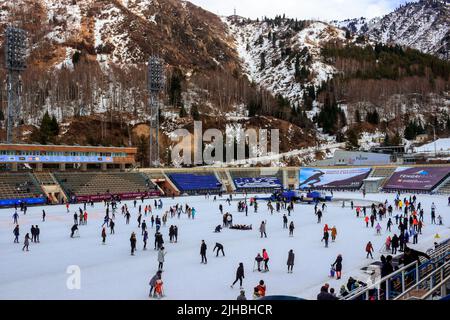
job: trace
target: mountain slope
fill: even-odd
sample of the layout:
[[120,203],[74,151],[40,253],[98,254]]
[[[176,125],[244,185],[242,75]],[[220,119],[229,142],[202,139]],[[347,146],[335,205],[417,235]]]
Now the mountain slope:
[[337,21],[331,22],[336,26],[347,29],[356,34],[367,36],[370,40],[387,44],[397,44],[413,48],[425,53],[433,54],[443,59],[450,60],[450,2],[447,0],[419,0],[421,1],[408,3],[399,7],[394,11],[382,17],[369,20],[364,18],[350,19],[338,22]]

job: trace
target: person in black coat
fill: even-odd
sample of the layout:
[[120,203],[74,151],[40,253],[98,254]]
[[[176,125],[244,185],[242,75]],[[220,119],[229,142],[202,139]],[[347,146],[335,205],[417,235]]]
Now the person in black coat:
[[384,256],[381,256],[382,267],[381,268],[381,278],[382,278],[392,273],[394,270],[392,263],[392,257],[393,256],[389,255],[385,258]]
[[424,257],[427,259],[431,259],[431,257],[425,253],[412,249],[406,246],[405,247],[404,254],[400,261],[401,262],[406,266],[406,265],[410,264],[415,261],[417,261],[420,265],[420,256]]
[[200,251],[202,261],[200,262],[206,264],[207,264],[207,259],[206,254],[207,246],[204,240],[202,240]]
[[222,244],[218,243],[216,243],[214,248],[213,249],[213,253],[216,249],[217,247],[217,252],[216,257],[218,257],[219,253],[219,251],[221,251],[223,255],[224,256],[225,256],[224,252],[224,248]]
[[332,266],[333,267],[335,268],[336,274],[338,280],[341,279],[342,265],[342,256],[343,255],[339,254],[336,259]]
[[287,266],[288,268],[288,273],[292,273],[294,264],[295,256],[295,255],[292,249],[288,252]]
[[79,230],[78,229],[78,225],[76,224],[74,224],[71,229],[71,233],[70,237],[73,238],[75,231]]
[[399,239],[397,235],[395,233],[391,240],[391,254],[397,254],[397,249],[399,246]]
[[244,273],[244,268],[243,263],[239,263],[239,265],[236,272],[236,278],[232,285],[231,286],[232,289],[234,285],[239,279],[240,285],[240,289],[244,288],[242,286],[243,278],[245,278]]

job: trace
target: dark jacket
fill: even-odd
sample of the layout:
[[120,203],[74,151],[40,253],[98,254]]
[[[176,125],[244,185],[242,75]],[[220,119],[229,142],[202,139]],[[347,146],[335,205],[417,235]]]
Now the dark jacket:
[[341,256],[339,256],[335,259],[337,260],[333,263],[333,266],[335,266],[335,270],[340,272],[341,270],[342,272],[342,260],[343,260]]
[[207,246],[204,242],[203,244],[202,242],[200,250],[200,254],[206,254]]
[[325,288],[322,288],[320,293],[317,296],[317,300],[325,301],[326,300],[338,300],[338,298],[327,292]]
[[415,261],[418,261],[420,264],[420,260],[419,257],[422,256],[428,259],[430,259],[430,256],[425,253],[409,248],[407,249],[409,250],[405,250],[405,252],[403,256],[402,261],[405,266]]
[[244,268],[242,262],[237,269],[236,274],[236,278],[241,278],[239,277],[245,278],[244,273]]
[[287,265],[294,265],[295,254],[293,252],[289,252],[288,254]]

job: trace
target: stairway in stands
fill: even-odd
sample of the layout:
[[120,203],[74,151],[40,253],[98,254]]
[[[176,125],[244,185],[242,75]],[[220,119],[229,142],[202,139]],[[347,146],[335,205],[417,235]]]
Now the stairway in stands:
[[381,186],[385,186],[384,185],[396,170],[396,167],[374,167],[369,177],[380,178],[384,178],[384,179],[381,184]]
[[435,189],[435,192],[442,194],[450,194],[450,175],[449,175],[446,180]]

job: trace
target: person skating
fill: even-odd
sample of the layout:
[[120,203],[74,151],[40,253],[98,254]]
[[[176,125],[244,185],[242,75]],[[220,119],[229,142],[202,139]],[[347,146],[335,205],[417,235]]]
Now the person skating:
[[223,245],[219,243],[216,242],[215,247],[213,249],[213,254],[216,249],[217,249],[216,257],[218,257],[220,251],[222,252],[223,256],[225,256],[224,249]]
[[131,251],[131,255],[135,256],[134,255],[134,251],[136,250],[136,235],[133,231],[131,234],[130,241]]
[[372,252],[374,251],[372,243],[369,241],[366,246],[366,251],[367,253],[366,258],[369,258],[369,254],[372,260],[373,258]]
[[332,242],[335,242],[337,235],[337,229],[334,225],[333,228],[331,230],[331,234]]
[[155,250],[159,250],[162,246],[164,242],[162,234],[158,231],[155,234],[155,239],[154,248]]
[[18,220],[19,216],[17,212],[15,212],[12,217],[13,217],[13,224],[18,224]]
[[240,283],[240,289],[243,289],[242,285],[243,281],[244,277],[245,279],[244,272],[244,268],[243,263],[239,263],[239,265],[236,272],[236,278],[234,282],[232,283],[231,287],[232,289],[234,285],[238,280]]
[[30,229],[31,237],[31,242],[35,242],[35,228],[33,224]]
[[40,230],[37,224],[35,227],[35,241],[33,241],[38,243],[40,242],[39,238],[40,234]]
[[257,265],[257,269],[260,273],[261,271],[261,262],[263,261],[263,257],[260,254],[259,252],[255,258],[255,261]]
[[321,241],[324,241],[325,243],[325,247],[328,248],[329,234],[327,231],[325,231],[323,237]]
[[19,229],[19,225],[17,224],[14,229],[13,232],[15,238],[14,239],[14,243],[19,243],[19,236],[20,234]]
[[322,213],[321,209],[320,211],[319,209],[316,214],[318,219],[317,222],[317,223],[321,223]]
[[24,241],[24,245],[22,249],[23,252],[26,248],[26,251],[29,251],[29,247],[30,237],[28,232],[25,236]]
[[201,259],[201,263],[207,264],[207,259],[206,254],[207,246],[204,240],[202,240],[200,251]]
[[399,238],[395,233],[391,240],[391,247],[392,249],[391,254],[397,254],[397,250],[399,246]]
[[73,218],[74,224],[78,224],[78,216],[76,212],[75,212],[73,216]]
[[264,249],[262,250],[262,254],[264,265],[264,272],[268,272],[269,270],[268,263],[269,261],[269,257],[267,252],[266,249]]
[[153,292],[156,285],[156,281],[159,280],[161,280],[162,276],[162,271],[160,270],[158,270],[154,276],[151,279],[149,283],[150,287],[149,295],[150,299],[151,297],[155,297],[155,295],[152,296],[152,292],[154,294],[156,293]]
[[286,229],[288,228],[288,220],[286,215],[284,213],[283,218],[283,228]]
[[105,245],[106,243],[106,230],[104,226],[102,229],[101,235],[102,239],[102,244]]
[[174,237],[175,241],[173,242],[177,243],[178,237],[178,227],[175,225],[173,230],[174,234]]
[[154,293],[156,298],[162,298],[164,296],[163,291],[163,281],[161,279],[157,279],[155,284]]
[[78,230],[78,224],[76,223],[72,226],[71,230],[71,234],[70,237],[73,238],[76,230],[77,232]]
[[45,210],[42,210],[42,222],[45,222],[46,214]]
[[146,248],[148,237],[148,233],[149,232],[145,231],[143,237],[143,241],[144,245],[143,250],[146,250]]
[[109,224],[110,230],[110,234],[115,234],[115,228],[114,230],[115,224],[116,223],[112,220],[111,219]]
[[141,224],[142,214],[139,214],[137,220],[138,224],[138,228],[141,228]]
[[289,236],[292,237],[293,237],[293,233],[295,228],[294,225],[293,221],[291,221],[289,225]]
[[158,262],[158,270],[163,270],[163,265],[165,261],[165,257],[166,253],[164,247],[161,247],[158,252],[158,258],[157,256]]
[[146,224],[145,220],[144,220],[141,225],[142,232],[141,235],[143,235],[147,228],[147,224]]
[[380,224],[378,222],[375,229],[376,229],[376,231],[377,235],[381,235],[381,228],[382,228]]
[[259,237],[263,238],[263,234],[265,238],[267,238],[266,231],[266,222],[264,221],[262,221],[259,229],[260,233],[261,236]]
[[292,273],[293,271],[294,262],[295,258],[295,255],[292,249],[288,251],[287,266],[288,273]]
[[342,265],[342,256],[343,255],[339,254],[336,259],[335,261],[332,265],[333,268],[335,269],[336,275],[337,280],[341,279]]

